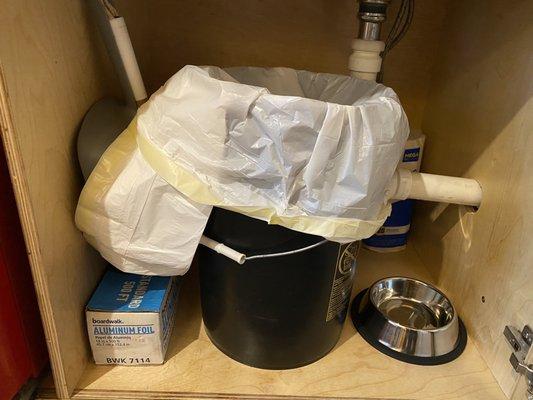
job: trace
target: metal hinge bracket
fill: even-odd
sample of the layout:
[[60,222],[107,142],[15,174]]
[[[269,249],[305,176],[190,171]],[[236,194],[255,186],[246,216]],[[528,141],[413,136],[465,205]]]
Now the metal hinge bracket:
[[513,351],[509,360],[511,364],[516,372],[525,376],[527,383],[527,389],[528,399],[533,397],[533,364],[526,364],[526,358],[533,342],[533,332],[527,324],[521,332],[511,326],[506,326],[503,333],[511,347],[512,345]]

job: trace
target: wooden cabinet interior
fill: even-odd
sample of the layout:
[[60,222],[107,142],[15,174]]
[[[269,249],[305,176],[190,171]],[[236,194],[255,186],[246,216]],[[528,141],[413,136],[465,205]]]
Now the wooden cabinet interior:
[[533,324],[533,251],[531,245],[533,234],[533,93],[533,2],[486,1],[474,12],[471,2],[458,2],[451,10],[447,23],[447,34],[435,66],[421,128],[428,137],[423,164],[423,171],[476,178],[483,188],[484,200],[478,212],[472,213],[463,207],[420,204],[416,214],[413,243],[438,284],[451,296],[469,329],[470,334],[507,396],[511,396],[517,376],[509,365],[510,348],[502,334],[505,324],[512,324],[520,329],[526,324]]
[[[351,42],[357,35],[357,4],[352,0],[335,0],[335,6],[329,0],[268,0],[228,0],[170,1],[116,0],[115,3],[125,17],[146,84],[150,92],[154,91],[183,66],[189,64],[231,66],[255,65],[260,66],[286,66],[320,72],[347,74],[348,57],[351,53]],[[395,89],[400,97],[413,127],[420,127],[436,52],[443,33],[443,26],[449,3],[437,0],[424,0],[417,3],[416,14],[409,33],[388,56],[385,83]],[[384,37],[392,26],[399,2],[393,0],[383,32]]]
[[[421,127],[428,137],[424,170],[444,174],[478,177],[485,190],[485,200],[476,215],[461,208],[420,205],[414,225],[414,248],[430,272],[426,279],[433,279],[455,302],[484,361],[471,343],[464,358],[439,370],[412,368],[390,361],[372,350],[347,326],[344,339],[353,353],[345,354],[338,361],[363,354],[361,361],[348,365],[366,373],[357,378],[354,371],[336,370],[352,379],[361,379],[359,387],[327,374],[332,367],[325,362],[293,373],[270,374],[229,368],[246,376],[262,376],[252,394],[298,394],[298,380],[309,370],[330,380],[300,395],[368,397],[496,398],[501,397],[485,361],[508,397],[517,381],[506,364],[508,349],[501,336],[505,323],[533,323],[532,257],[527,241],[532,239],[533,184],[531,176],[533,144],[528,132],[533,128],[532,87],[531,76],[533,2],[497,0],[449,3],[437,0],[416,1],[415,18],[410,31],[386,59],[385,83],[397,90],[414,129]],[[36,1],[3,0],[0,14],[1,126],[45,327],[57,395],[64,398],[81,391],[81,385],[98,387],[99,394],[114,386],[112,377],[128,373],[124,368],[103,368],[92,365],[85,333],[83,308],[105,266],[73,225],[73,214],[81,184],[75,153],[76,133],[83,115],[97,99],[117,92],[117,84],[83,0]],[[184,64],[283,66],[345,74],[351,40],[356,36],[356,6],[352,0],[115,0],[117,6],[125,16],[149,91],[155,90]],[[199,366],[192,358],[145,369],[155,380],[162,370],[170,380],[154,390],[175,387],[170,381]],[[402,272],[409,274],[409,259],[419,268],[413,248],[406,256],[367,256],[361,261],[361,274],[376,269],[382,260],[393,260]],[[388,370],[393,384],[382,384],[383,390],[372,390],[371,368],[364,363],[377,362],[385,366],[380,382],[387,381]],[[215,373],[208,364],[227,366],[211,353],[200,361],[207,370]],[[188,389],[205,393],[200,376],[188,376],[193,381]],[[377,268],[384,276],[394,269],[390,261],[382,261],[390,269]],[[200,337],[197,351],[215,351],[200,346],[208,339]],[[470,377],[458,382],[453,371]],[[135,387],[137,373],[129,375],[131,387]],[[393,1],[390,15],[394,15],[398,2]],[[384,35],[390,29],[392,18],[386,23]],[[407,375],[407,387],[398,380]],[[476,382],[467,389],[469,378]]]
[[[338,344],[329,355],[306,367],[290,370],[274,371],[255,369],[234,361],[220,352],[210,341],[201,322],[196,265],[187,276],[181,292],[176,325],[168,352],[168,359],[164,365],[155,367],[99,366],[89,363],[75,390],[75,398],[107,399],[114,395],[134,399],[161,398],[180,399],[184,397],[219,399],[249,399],[253,398],[282,399],[286,396],[307,399],[431,399],[504,400],[504,396],[474,344],[470,342],[462,356],[453,363],[430,368],[398,362],[380,353],[371,347],[356,333],[350,321],[346,323]],[[387,275],[403,275],[430,281],[431,277],[413,249],[409,248],[405,253],[379,254],[363,250],[359,256],[354,294],[367,287],[376,280]],[[47,390],[41,390],[41,398],[54,397],[50,382]]]
[[103,263],[94,251],[87,246],[73,224],[73,217],[77,199],[81,186],[81,176],[78,170],[75,148],[77,130],[83,116],[92,103],[109,92],[109,70],[100,42],[94,39],[96,32],[88,23],[88,12],[83,1],[66,1],[49,2],[27,1],[2,1],[0,17],[1,109],[2,140],[5,147],[30,260],[58,394],[64,398],[72,391],[90,357],[86,342],[83,309],[103,270]]

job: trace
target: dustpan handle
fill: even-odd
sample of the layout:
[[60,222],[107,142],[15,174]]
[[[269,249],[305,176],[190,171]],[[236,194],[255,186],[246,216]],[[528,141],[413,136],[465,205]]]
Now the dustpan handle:
[[126,102],[136,107],[146,99],[147,95],[142,78],[128,32],[123,18],[119,16],[117,11],[112,5],[109,0],[91,0],[89,3],[93,15],[119,79]]
[[117,46],[126,76],[126,80],[130,87],[137,105],[141,104],[147,99],[147,94],[137,61],[130,38],[125,21],[122,17],[112,18],[109,22],[117,45]]

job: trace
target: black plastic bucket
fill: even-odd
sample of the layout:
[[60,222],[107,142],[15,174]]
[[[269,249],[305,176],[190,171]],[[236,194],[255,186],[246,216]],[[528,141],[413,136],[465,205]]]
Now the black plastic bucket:
[[[200,279],[202,310],[205,327],[212,342],[224,353],[235,360],[254,367],[270,369],[285,369],[298,367],[314,362],[327,354],[338,341],[347,312],[355,269],[355,260],[359,243],[340,245],[330,241],[313,248],[296,254],[270,258],[250,259],[241,265],[206,248],[200,250]],[[324,241],[320,237],[304,234],[221,209],[214,209],[206,230],[206,235],[249,256],[292,251]]]

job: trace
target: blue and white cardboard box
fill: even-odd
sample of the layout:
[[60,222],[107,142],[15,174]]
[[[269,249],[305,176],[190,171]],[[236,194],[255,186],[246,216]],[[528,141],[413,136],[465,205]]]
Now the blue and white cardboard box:
[[127,274],[114,269],[109,269],[93,294],[86,308],[87,327],[95,364],[118,364],[125,365],[158,364],[163,363],[174,323],[174,318],[178,292],[178,277],[167,277]]

